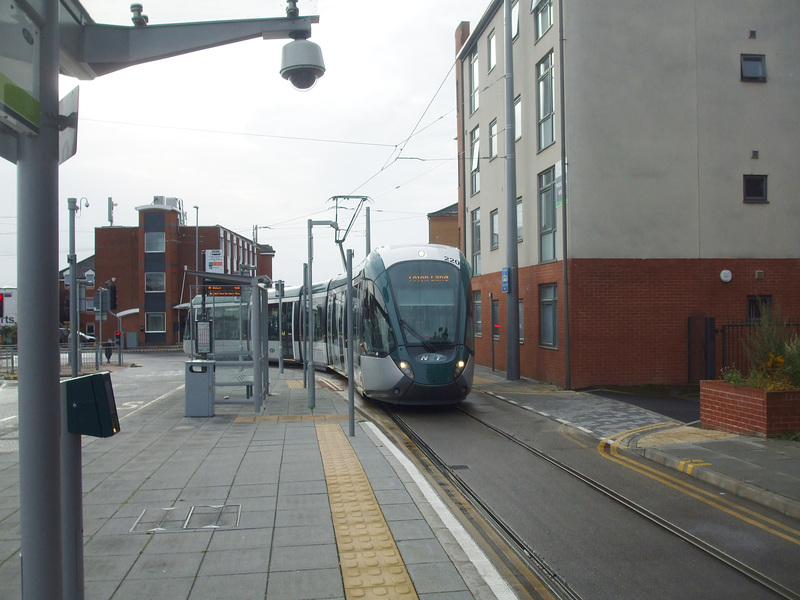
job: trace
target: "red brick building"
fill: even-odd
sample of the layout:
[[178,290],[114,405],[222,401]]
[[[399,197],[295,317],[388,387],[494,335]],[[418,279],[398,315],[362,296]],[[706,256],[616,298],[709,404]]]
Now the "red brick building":
[[[181,342],[186,312],[180,305],[187,303],[196,293],[195,277],[186,272],[195,270],[228,273],[239,273],[243,265],[255,266],[257,275],[272,277],[273,250],[270,245],[259,244],[219,225],[201,226],[189,224],[180,199],[156,196],[152,204],[137,207],[140,222],[137,227],[103,227],[95,229],[95,254],[93,258],[94,287],[86,287],[85,302],[80,308],[81,331],[93,336],[99,336],[100,324],[95,320],[94,297],[98,288],[116,286],[117,308],[111,312],[127,314],[121,318],[121,337],[126,347],[173,345]],[[118,320],[110,314],[102,326],[102,339],[112,339],[117,330]],[[62,274],[62,280],[69,275],[66,269]]]

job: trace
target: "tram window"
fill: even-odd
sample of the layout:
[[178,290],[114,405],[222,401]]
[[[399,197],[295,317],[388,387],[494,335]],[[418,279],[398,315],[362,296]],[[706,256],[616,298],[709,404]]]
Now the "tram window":
[[387,354],[393,350],[396,344],[394,333],[391,327],[383,296],[372,281],[365,282],[362,306],[363,337],[366,353],[382,356]]
[[269,306],[268,327],[268,340],[278,340],[278,306],[275,304]]
[[458,343],[464,334],[459,327],[459,318],[466,309],[466,300],[457,268],[449,264],[424,261],[411,261],[393,266],[388,272],[391,281],[399,317],[405,323],[404,332],[407,344],[415,345],[431,343],[448,344]]

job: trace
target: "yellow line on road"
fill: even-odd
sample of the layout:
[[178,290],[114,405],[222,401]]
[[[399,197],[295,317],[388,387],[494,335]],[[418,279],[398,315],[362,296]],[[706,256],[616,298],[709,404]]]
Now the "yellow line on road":
[[796,545],[800,545],[800,531],[799,531],[729,500],[695,486],[678,478],[674,477],[620,454],[618,446],[621,441],[631,436],[655,428],[651,425],[625,431],[608,437],[601,441],[598,447],[598,452],[604,457],[615,463],[630,469],[709,505],[756,527],[779,537]]

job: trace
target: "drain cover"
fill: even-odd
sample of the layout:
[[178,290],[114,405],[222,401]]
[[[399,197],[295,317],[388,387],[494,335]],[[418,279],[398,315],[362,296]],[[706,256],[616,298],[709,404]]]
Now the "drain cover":
[[239,524],[241,513],[241,504],[227,504],[225,505],[201,505],[186,507],[152,508],[144,510],[129,531],[131,533],[147,533],[172,532],[205,529],[237,528]]

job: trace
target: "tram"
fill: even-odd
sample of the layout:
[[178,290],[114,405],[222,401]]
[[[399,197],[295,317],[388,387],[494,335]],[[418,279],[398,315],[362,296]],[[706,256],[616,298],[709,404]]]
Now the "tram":
[[[372,399],[396,404],[451,404],[463,400],[471,390],[474,370],[474,337],[471,296],[471,271],[468,262],[457,248],[439,245],[385,246],[371,252],[353,274],[354,293],[352,310],[355,338],[353,367],[355,388],[363,395]],[[313,285],[311,291],[313,322],[311,334],[311,357],[315,369],[329,369],[346,376],[348,371],[345,322],[347,277],[341,276]],[[270,360],[277,360],[280,343],[284,361],[304,361],[307,344],[303,345],[305,286],[285,288],[280,304],[280,336],[278,328],[279,301],[274,289],[269,290],[268,331]],[[215,324],[215,353],[241,354],[248,346],[241,333],[249,331],[246,313],[223,302],[217,302],[211,316],[234,313],[237,326],[220,328]],[[199,296],[193,300],[190,315],[196,314]],[[233,333],[232,339],[226,339],[226,331]]]

